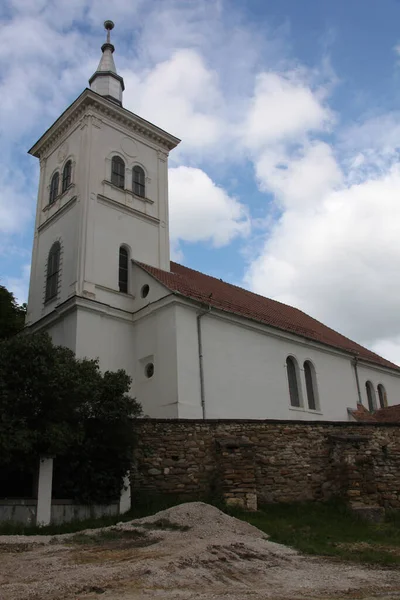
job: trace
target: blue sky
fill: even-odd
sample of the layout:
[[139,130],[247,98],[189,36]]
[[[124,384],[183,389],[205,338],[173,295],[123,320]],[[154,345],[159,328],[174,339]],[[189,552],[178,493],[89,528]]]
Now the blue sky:
[[25,153],[57,116],[80,94],[97,65],[104,37],[103,20],[114,19],[115,64],[125,80],[124,106],[182,138],[182,144],[170,155],[170,192],[171,242],[174,256],[184,264],[296,306],[395,362],[400,362],[400,286],[398,274],[400,261],[400,173],[399,162],[400,118],[400,0],[245,0],[116,0],[111,4],[103,0],[4,0],[0,8],[0,278],[23,302],[27,297],[38,171],[37,161]]

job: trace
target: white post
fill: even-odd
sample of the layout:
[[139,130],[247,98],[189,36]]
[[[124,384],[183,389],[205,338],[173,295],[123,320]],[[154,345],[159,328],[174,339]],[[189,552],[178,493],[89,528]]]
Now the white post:
[[123,514],[130,510],[131,506],[131,494],[130,477],[128,472],[124,477],[123,486],[121,492],[119,504],[119,514]]
[[36,523],[38,526],[42,526],[50,524],[51,518],[52,483],[53,473],[53,458],[41,458],[39,464],[38,488],[37,499]]

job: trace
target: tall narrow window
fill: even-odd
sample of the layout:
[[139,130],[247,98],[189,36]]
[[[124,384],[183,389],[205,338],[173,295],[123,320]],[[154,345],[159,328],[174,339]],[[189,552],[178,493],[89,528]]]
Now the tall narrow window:
[[139,166],[135,166],[133,170],[133,191],[137,196],[145,197],[145,173],[143,169]]
[[384,384],[379,384],[377,388],[378,392],[379,402],[380,408],[383,408],[388,406],[387,400],[387,396],[386,391],[383,385]]
[[121,246],[119,250],[119,291],[124,293],[128,293],[128,253],[127,249]]
[[69,186],[71,183],[72,165],[72,161],[68,160],[64,167],[62,181],[62,192],[66,191]]
[[123,160],[118,156],[114,156],[112,159],[111,182],[118,187],[124,189],[125,187],[125,164]]
[[311,410],[317,410],[317,396],[316,381],[315,370],[313,364],[309,361],[304,361],[304,371],[306,387],[308,404],[308,408]]
[[367,381],[365,385],[366,385],[366,390],[368,403],[368,407],[370,412],[374,412],[376,408],[376,400],[375,393],[373,385],[371,381]]
[[50,204],[54,203],[58,195],[59,183],[59,174],[57,171],[53,176],[51,180],[50,189],[49,204]]
[[47,266],[46,285],[45,301],[51,300],[53,298],[57,296],[59,279],[60,255],[60,242],[55,242],[52,246],[49,253]]
[[294,358],[289,356],[286,360],[287,373],[289,389],[290,401],[291,406],[296,407],[301,407],[299,390],[298,373],[297,364]]

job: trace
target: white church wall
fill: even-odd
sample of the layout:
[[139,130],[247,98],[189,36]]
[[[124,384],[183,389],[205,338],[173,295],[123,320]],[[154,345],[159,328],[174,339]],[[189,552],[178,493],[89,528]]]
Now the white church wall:
[[[65,301],[73,292],[74,284],[76,280],[76,220],[79,213],[78,207],[75,202],[72,206],[41,231],[36,244],[36,264],[35,271],[31,278],[30,291],[28,305],[28,322],[35,322],[53,311],[55,307]],[[61,247],[60,258],[60,268],[58,293],[55,298],[45,303],[46,280],[48,255],[53,243],[58,241]]]
[[131,281],[134,298],[133,310],[136,313],[143,310],[148,306],[152,305],[159,300],[168,297],[172,297],[172,293],[164,286],[151,276],[139,266],[132,263],[130,271]]
[[[81,138],[81,130],[77,127],[70,132],[67,140],[63,138],[41,162],[35,230],[41,226],[41,231],[35,233],[32,256],[27,322],[31,323],[36,321],[45,315],[54,308],[54,301],[44,307],[44,296],[47,260],[49,251],[53,242],[60,240],[62,247],[62,273],[61,286],[56,303],[65,301],[70,293],[69,286],[75,282],[77,278],[76,272],[77,250],[78,241],[77,232],[80,211],[78,178],[79,173]],[[72,174],[70,187],[62,194],[62,175],[64,166],[69,159],[72,163]],[[59,194],[54,203],[49,205],[50,186],[52,177],[57,170],[59,174]]]
[[124,369],[132,378],[134,375],[134,365],[135,361],[133,335],[133,325],[131,321],[114,317],[109,314],[87,309],[79,308],[77,320],[77,331],[76,354],[79,358],[99,358],[99,366],[102,371]]
[[[203,350],[205,405],[206,418],[232,418],[326,420],[348,420],[347,407],[356,407],[358,397],[354,373],[350,360],[337,354],[317,349],[313,346],[271,336],[207,314],[201,319]],[[179,378],[179,417],[190,418],[200,414],[200,406],[197,329],[195,310],[179,308],[177,315],[177,326]],[[295,356],[300,369],[301,392],[305,408],[291,408],[286,369],[286,359],[288,355]],[[315,368],[320,407],[317,411],[308,410],[303,365],[305,360],[310,360]]]
[[77,319],[77,314],[75,310],[62,316],[45,329],[44,330],[49,333],[54,345],[60,345],[65,346],[75,351],[76,345]]
[[[158,146],[146,142],[138,135],[133,136],[129,129],[102,116],[101,120],[93,116],[91,127],[90,175],[88,185],[91,192],[88,209],[84,271],[85,288],[89,289],[94,284],[118,290],[118,254],[120,245],[126,245],[129,249],[131,258],[165,269],[169,269],[169,249],[167,207],[167,163],[164,159],[167,155],[158,150]],[[111,183],[111,173],[112,159],[114,155],[121,157],[125,164],[125,189],[118,188]],[[133,169],[136,164],[144,169],[146,177],[145,199],[133,194]],[[96,292],[96,299],[98,293],[101,300],[101,292]]]
[[[169,418],[178,418],[177,358],[176,345],[176,312],[175,307],[170,305],[161,308],[151,313],[135,323],[134,331],[135,355],[135,377],[133,390],[137,399],[141,404],[145,415],[150,417]],[[149,364],[154,364],[154,373],[151,377],[147,377],[146,368]]]
[[[96,208],[96,228],[91,242],[93,248],[88,248],[88,252],[95,257],[94,278],[96,285],[101,285],[118,291],[119,248],[122,245],[127,246],[130,258],[153,264],[158,263],[158,227],[152,223],[143,221],[134,215],[121,213],[118,207],[107,206],[98,201]],[[133,292],[132,288],[128,291]]]
[[366,389],[366,382],[369,381],[372,383],[375,395],[376,407],[380,409],[378,390],[378,385],[381,384],[384,386],[387,396],[387,401],[389,406],[393,405],[400,404],[400,374],[396,374],[380,368],[364,364],[358,364],[358,371],[362,401],[363,405],[368,409],[368,401]]
[[203,418],[201,402],[200,381],[199,354],[197,328],[196,311],[192,308],[181,306],[177,306],[177,327],[176,331],[177,341],[177,359],[178,381],[179,407],[179,417],[190,418]]

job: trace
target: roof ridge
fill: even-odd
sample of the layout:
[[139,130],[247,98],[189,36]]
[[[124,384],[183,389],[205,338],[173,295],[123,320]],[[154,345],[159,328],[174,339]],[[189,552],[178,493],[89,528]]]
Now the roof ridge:
[[365,362],[400,371],[400,366],[386,359],[318,320],[298,308],[261,295],[239,286],[172,261],[168,271],[136,261],[135,262],[169,289],[174,292],[197,301],[208,304],[220,310],[232,313],[243,317],[324,345],[344,352],[350,356],[356,357]]
[[[372,354],[379,358],[384,358],[371,350],[354,341],[350,338],[326,324],[311,316],[300,308],[291,305],[280,301],[257,293],[240,286],[227,282],[216,277],[191,268],[171,260],[171,264],[174,264],[183,269],[197,273],[202,276],[213,279],[218,282],[240,290],[245,293],[263,300],[269,300],[275,303],[288,308],[294,310],[319,324],[345,339],[353,345],[356,345],[361,348],[366,350]],[[179,276],[179,273],[174,273]]]

